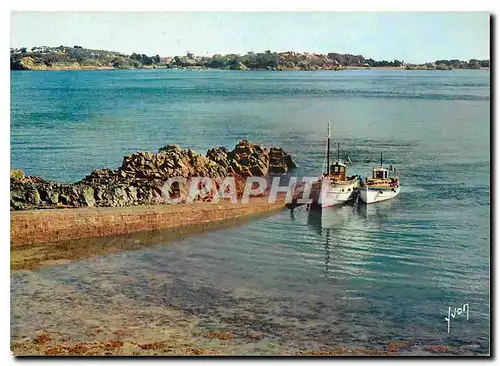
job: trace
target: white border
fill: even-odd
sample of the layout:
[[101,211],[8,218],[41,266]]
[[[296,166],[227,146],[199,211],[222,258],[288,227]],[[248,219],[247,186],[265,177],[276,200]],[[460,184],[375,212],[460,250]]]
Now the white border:
[[274,3],[264,0],[257,0],[250,2],[236,2],[232,0],[217,0],[209,1],[194,0],[187,2],[176,2],[170,3],[159,0],[151,0],[147,2],[140,2],[129,0],[118,1],[108,0],[90,0],[83,2],[72,0],[53,0],[48,4],[33,0],[25,0],[12,3],[10,10],[73,11],[93,10],[106,11],[185,11],[193,10],[200,11],[394,11],[398,10],[407,11],[482,11],[493,10],[494,2],[486,0],[477,0],[473,2],[453,1],[440,1],[424,0],[409,2],[398,0],[382,0],[376,1],[362,0],[345,2],[324,1],[306,2],[298,0],[280,1]]
[[[265,0],[253,0],[251,4],[230,0],[213,0],[209,1],[193,0],[186,2],[177,2],[168,5],[165,0],[152,0],[145,2],[139,2],[135,0],[123,0],[119,1],[105,0],[86,0],[85,2],[73,0],[53,0],[49,4],[34,0],[14,1],[2,4],[1,25],[4,29],[2,40],[3,44],[4,57],[0,58],[2,65],[3,88],[2,92],[3,114],[1,125],[2,130],[0,134],[2,141],[0,145],[4,159],[0,159],[1,171],[6,173],[10,168],[10,74],[7,62],[7,51],[10,47],[10,11],[28,10],[33,11],[74,11],[78,10],[119,11],[187,11],[191,10],[224,11],[374,11],[390,10],[417,11],[483,11],[488,10],[497,14],[498,2],[485,0],[463,1],[445,1],[421,0],[409,2],[398,0],[370,1],[366,0],[350,1],[323,1],[307,2],[296,0],[290,0],[277,4],[271,4]],[[2,209],[1,232],[4,238],[3,245],[4,250],[1,281],[3,300],[0,304],[1,308],[0,340],[2,364],[10,364],[14,362],[13,357],[9,357],[10,353],[10,277],[10,253],[9,242],[10,220],[8,197],[8,177],[1,180],[3,192],[0,196],[2,201]],[[171,364],[181,363],[185,364],[186,360],[164,359]],[[138,358],[132,361],[141,364],[152,361]],[[495,182],[500,182],[500,174],[496,166]],[[348,360],[328,360],[341,364],[347,364]],[[494,161],[498,161],[500,149],[496,149]],[[60,364],[60,362],[43,360],[48,364]],[[301,362],[313,362],[313,359],[301,359]],[[90,364],[91,359],[87,359],[80,364]],[[218,361],[203,360],[211,365]],[[398,359],[393,362],[401,363],[405,359]],[[498,264],[498,249],[497,249],[495,259]],[[496,228],[500,227],[497,220],[500,220],[497,215]],[[260,363],[266,363],[270,360],[261,360]],[[36,360],[23,362],[30,364]],[[447,361],[455,364],[453,359]],[[470,362],[475,359],[461,361]],[[360,360],[365,363],[370,360]],[[492,349],[499,349],[491,345]],[[114,362],[120,362],[119,358]]]

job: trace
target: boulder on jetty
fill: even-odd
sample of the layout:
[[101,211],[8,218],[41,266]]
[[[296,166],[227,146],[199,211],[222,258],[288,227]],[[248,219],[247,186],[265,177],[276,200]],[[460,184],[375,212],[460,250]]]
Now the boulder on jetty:
[[[162,196],[162,187],[168,178],[181,176],[186,178],[201,177],[222,178],[228,176],[235,176],[238,195],[241,196],[244,178],[250,176],[264,176],[270,174],[284,174],[297,166],[292,157],[282,149],[274,147],[269,149],[242,139],[231,152],[225,147],[211,148],[205,156],[188,149],[182,149],[177,145],[168,145],[159,149],[158,153],[138,152],[125,156],[120,167],[116,171],[108,168],[95,170],[80,181],[72,184],[64,184],[32,176],[26,176],[22,170],[11,170],[10,186],[11,194],[10,206],[12,210],[76,207],[115,207],[157,204],[163,203]],[[181,193],[178,186],[173,188],[173,197]]]

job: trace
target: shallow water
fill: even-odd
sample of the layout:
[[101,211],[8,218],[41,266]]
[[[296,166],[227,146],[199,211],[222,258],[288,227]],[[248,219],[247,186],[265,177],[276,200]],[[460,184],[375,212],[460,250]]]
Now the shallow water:
[[[86,326],[108,323],[113,327],[130,327],[142,316],[161,330],[161,316],[170,310],[190,333],[201,329],[226,330],[236,335],[252,330],[266,334],[262,351],[322,348],[332,345],[380,346],[396,340],[408,340],[418,344],[446,344],[462,348],[462,353],[485,354],[489,352],[490,177],[489,132],[489,72],[477,71],[246,72],[145,70],[138,71],[12,72],[11,166],[24,169],[26,173],[69,182],[79,180],[95,168],[120,166],[122,156],[138,150],[154,151],[170,142],[202,152],[218,144],[231,147],[241,138],[286,148],[300,164],[297,175],[318,175],[323,165],[325,122],[331,120],[333,138],[352,159],[351,173],[367,174],[383,152],[385,161],[399,169],[403,187],[397,199],[368,207],[346,206],[321,215],[299,208],[292,214],[284,212],[240,226],[158,245],[12,274],[12,334],[15,340],[49,328],[78,338]],[[469,320],[462,316],[451,320],[451,333],[447,332],[448,307],[458,307],[469,303]]]

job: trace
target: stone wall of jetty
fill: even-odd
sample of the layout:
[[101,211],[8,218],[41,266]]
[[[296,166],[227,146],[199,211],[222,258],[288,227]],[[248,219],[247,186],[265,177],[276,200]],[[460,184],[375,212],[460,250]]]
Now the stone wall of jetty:
[[267,197],[256,197],[251,199],[249,204],[224,202],[216,203],[207,203],[203,202],[190,204],[114,207],[109,207],[66,209],[54,209],[19,211],[11,212],[11,225],[10,229],[11,245],[16,246],[49,243],[85,238],[121,235],[142,231],[169,228],[189,227],[189,226],[231,219],[278,210],[285,207],[284,195],[271,204],[267,202]]

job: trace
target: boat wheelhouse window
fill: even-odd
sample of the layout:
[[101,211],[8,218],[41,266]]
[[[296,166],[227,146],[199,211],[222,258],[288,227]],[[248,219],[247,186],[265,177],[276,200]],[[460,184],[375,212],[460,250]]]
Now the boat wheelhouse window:
[[340,173],[338,172],[342,173],[345,172],[345,167],[340,165],[332,165],[331,167],[331,171],[335,173]]
[[387,178],[387,171],[376,171],[375,174],[375,178],[379,179],[383,179]]

